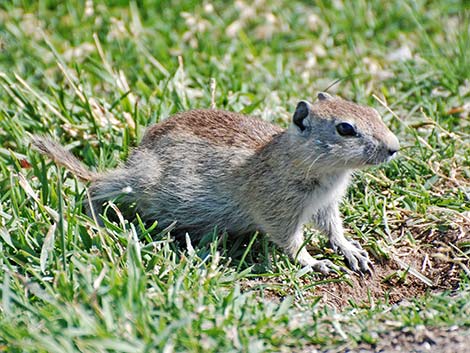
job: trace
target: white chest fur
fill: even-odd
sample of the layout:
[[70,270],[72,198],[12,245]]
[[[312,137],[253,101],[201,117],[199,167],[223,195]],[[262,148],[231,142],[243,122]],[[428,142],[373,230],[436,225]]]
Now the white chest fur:
[[311,219],[312,215],[316,213],[319,209],[324,208],[334,203],[339,202],[346,192],[350,179],[350,172],[342,172],[340,173],[326,176],[320,180],[316,189],[311,191],[304,201],[303,210],[299,218],[298,225],[299,227],[306,223]]

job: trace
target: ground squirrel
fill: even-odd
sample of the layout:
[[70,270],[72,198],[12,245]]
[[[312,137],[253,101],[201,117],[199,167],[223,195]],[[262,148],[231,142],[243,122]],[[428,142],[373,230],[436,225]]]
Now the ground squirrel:
[[316,260],[305,250],[303,225],[309,221],[328,236],[331,247],[344,256],[349,267],[356,272],[368,272],[371,264],[366,251],[357,243],[345,239],[338,204],[345,193],[353,170],[387,161],[399,150],[399,143],[395,135],[385,126],[376,110],[320,92],[314,105],[304,101],[298,103],[290,126],[286,130],[259,119],[221,110],[193,110],[181,113],[148,128],[140,145],[135,149],[122,167],[101,174],[91,172],[68,151],[57,143],[44,137],[33,136],[32,142],[36,149],[69,169],[79,177],[92,182],[89,191],[95,212],[100,213],[105,202],[111,199],[117,199],[122,210],[132,203],[143,220],[157,220],[163,228],[176,221],[175,233],[197,237],[218,230],[233,236],[262,232],[301,264],[325,274],[338,268],[328,260]]

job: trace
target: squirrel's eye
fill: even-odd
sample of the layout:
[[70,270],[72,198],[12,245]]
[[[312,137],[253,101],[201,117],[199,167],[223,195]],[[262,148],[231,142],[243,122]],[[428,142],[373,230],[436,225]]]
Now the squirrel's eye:
[[336,125],[336,128],[338,132],[341,136],[357,136],[357,134],[356,130],[353,125],[350,124],[345,122],[343,122]]

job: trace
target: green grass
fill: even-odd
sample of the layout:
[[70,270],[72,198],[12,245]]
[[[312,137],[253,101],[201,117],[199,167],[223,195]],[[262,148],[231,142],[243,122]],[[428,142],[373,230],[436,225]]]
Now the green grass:
[[[379,347],[390,331],[426,326],[445,329],[456,326],[468,332],[470,324],[470,291],[466,272],[470,243],[470,13],[465,1],[357,1],[355,6],[339,1],[312,5],[306,1],[216,2],[166,1],[18,1],[2,1],[0,8],[0,351],[31,352],[278,351],[341,350],[360,346]],[[455,260],[451,283],[442,280],[433,291],[418,287],[419,298],[409,298],[405,305],[396,305],[387,298],[352,298],[342,309],[324,304],[316,288],[324,283],[356,284],[345,277],[323,279],[290,263],[288,259],[263,236],[251,243],[219,241],[177,245],[165,234],[155,237],[142,224],[110,223],[101,229],[81,211],[86,198],[85,185],[31,150],[27,140],[30,133],[53,135],[95,171],[116,167],[139,141],[146,126],[185,109],[211,106],[211,80],[215,80],[215,105],[220,108],[256,115],[287,127],[297,100],[310,99],[339,79],[329,90],[349,99],[376,107],[403,144],[401,156],[390,164],[358,173],[341,210],[350,234],[365,244],[377,266],[391,260],[400,249],[429,251]],[[388,280],[404,283],[402,290],[414,285],[407,270],[396,270]],[[426,240],[437,236],[441,246]],[[457,244],[448,243],[462,233]],[[341,256],[329,256],[341,264]]]

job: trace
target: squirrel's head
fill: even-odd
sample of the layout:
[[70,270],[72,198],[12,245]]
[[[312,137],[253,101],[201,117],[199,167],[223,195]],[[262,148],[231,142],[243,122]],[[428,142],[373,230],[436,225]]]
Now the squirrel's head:
[[315,150],[315,155],[311,158],[318,158],[318,161],[330,161],[332,167],[351,169],[371,165],[376,165],[389,160],[399,151],[399,141],[383,122],[377,111],[373,108],[362,106],[322,92],[317,95],[318,99],[313,105],[306,101],[299,102],[294,113],[292,126],[290,130],[296,137],[297,143],[309,150]]

